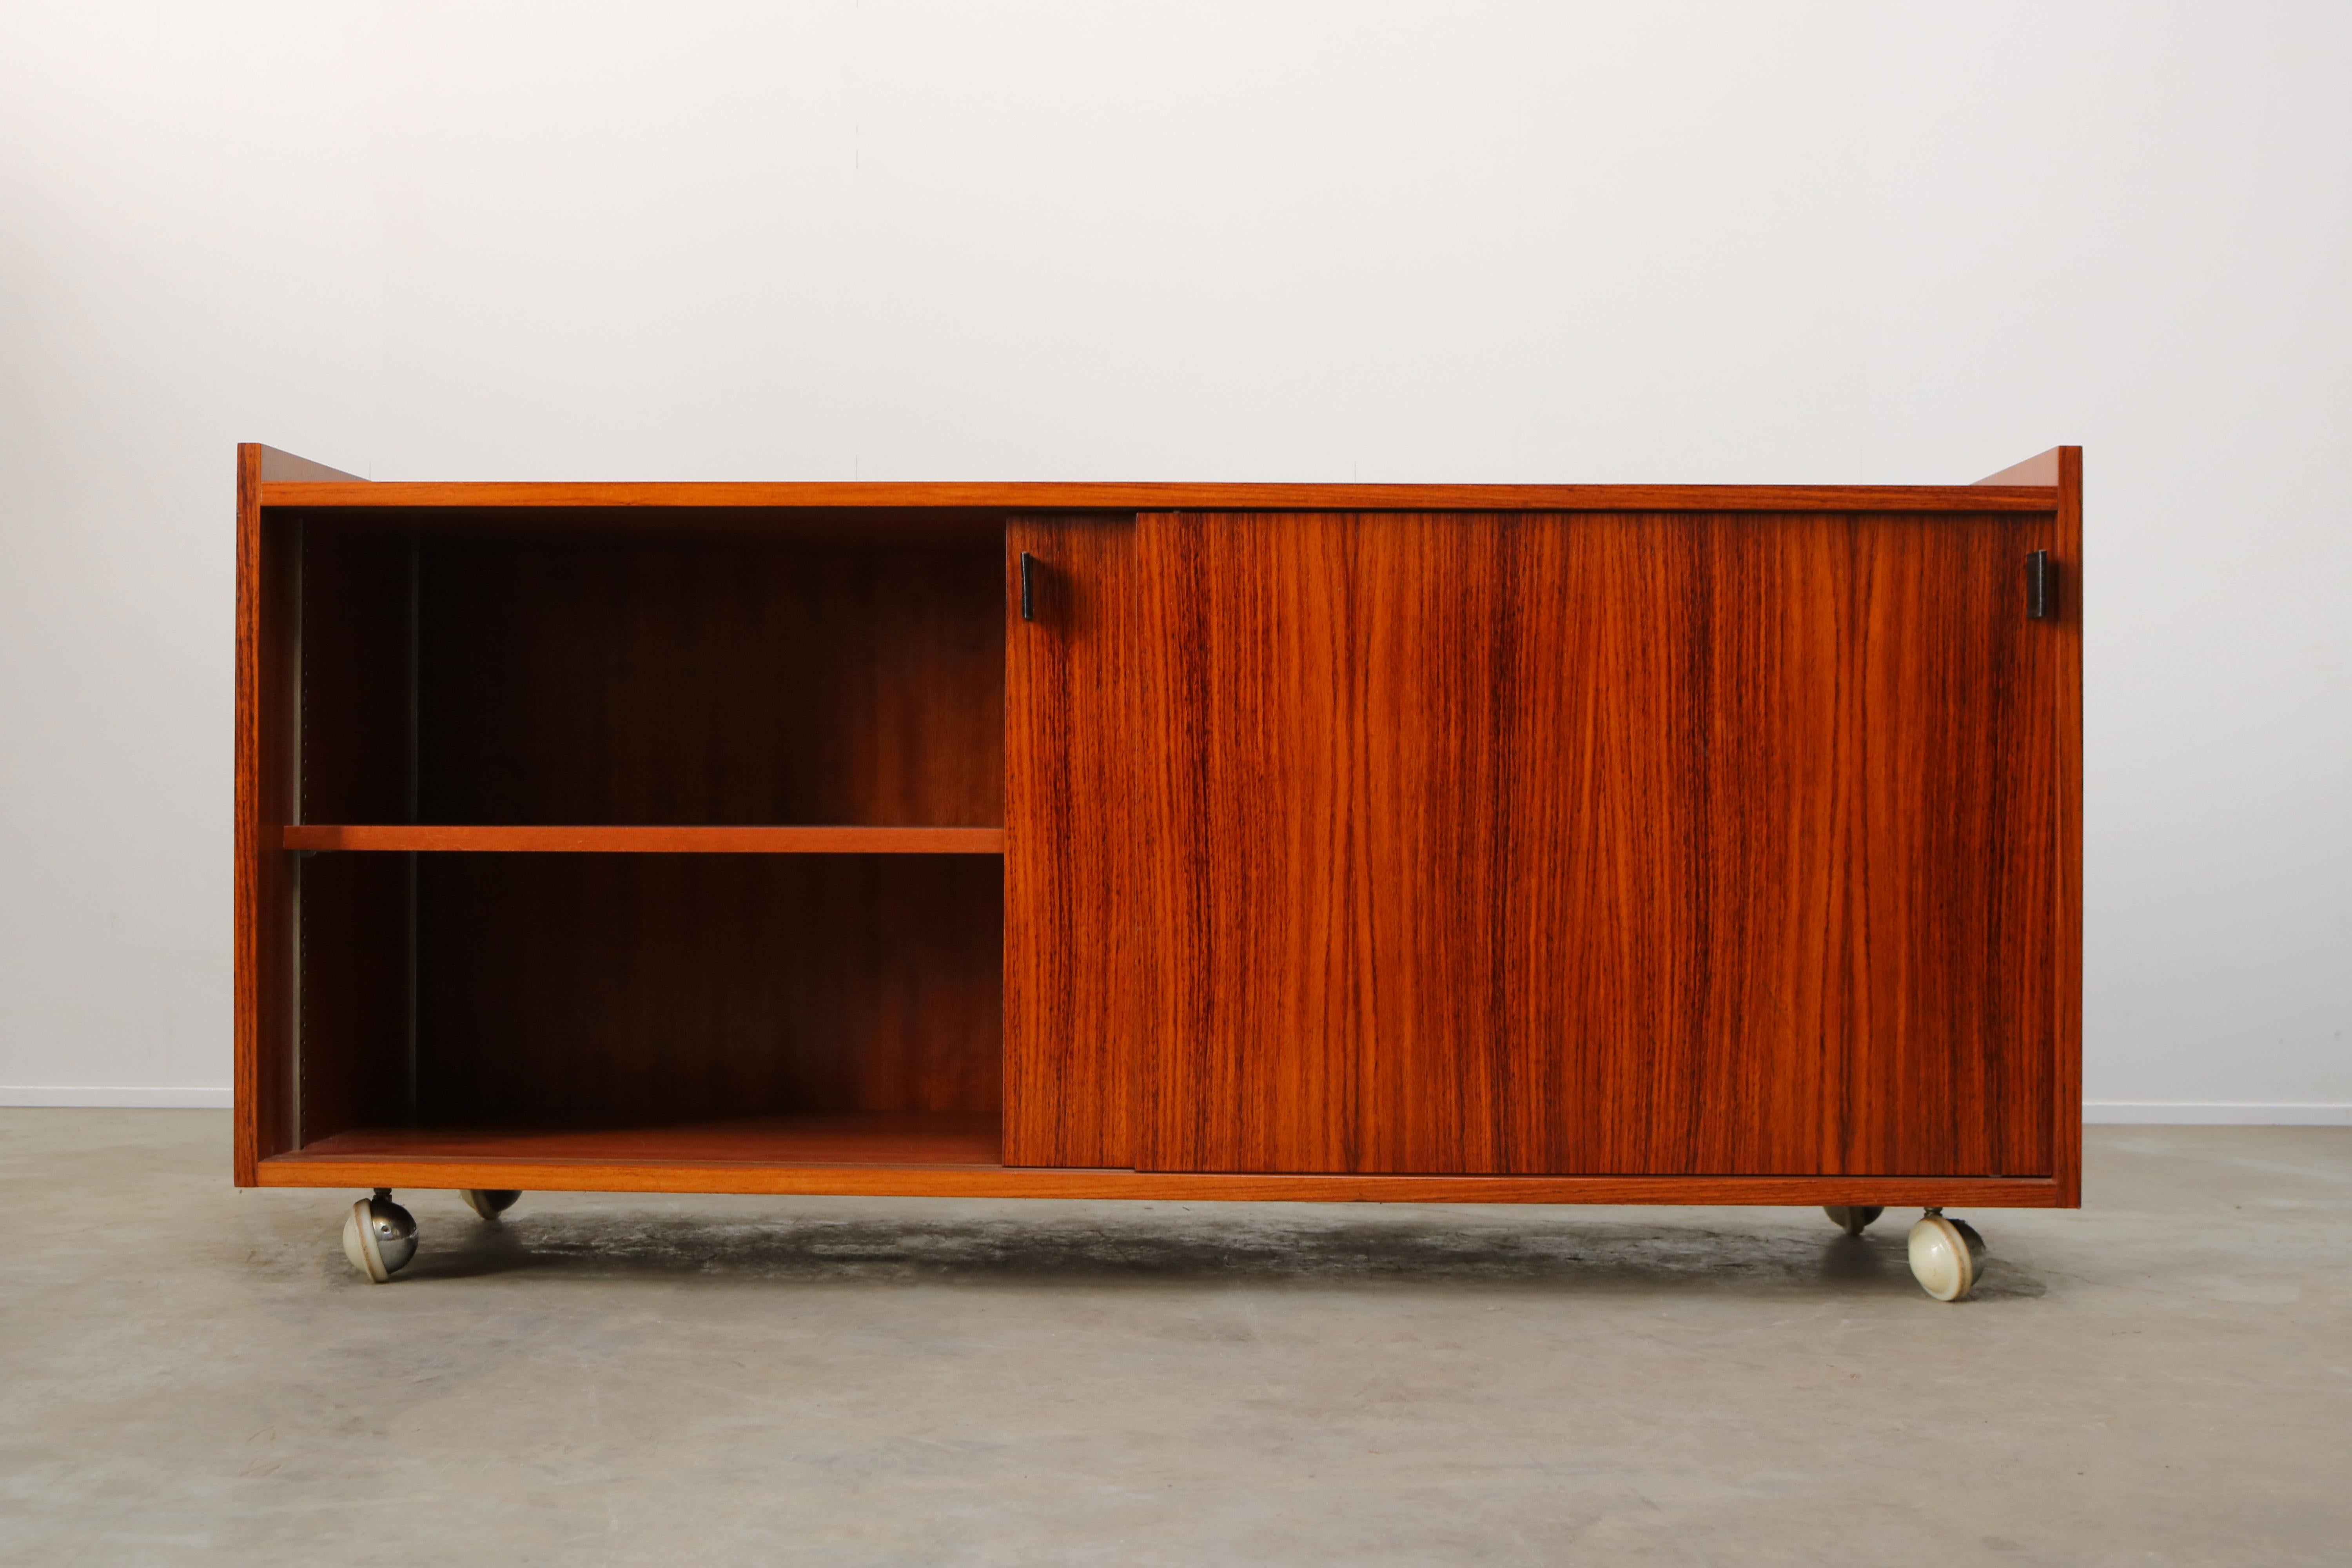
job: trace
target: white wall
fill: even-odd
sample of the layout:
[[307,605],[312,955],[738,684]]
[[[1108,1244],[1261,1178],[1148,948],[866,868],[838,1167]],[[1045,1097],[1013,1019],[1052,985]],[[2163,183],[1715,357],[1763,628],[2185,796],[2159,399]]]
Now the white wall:
[[0,1100],[216,1098],[228,1077],[231,444],[258,438],[374,478],[1198,478],[1964,481],[2063,440],[2089,447],[2088,1094],[2112,1115],[2352,1121],[2352,8],[2337,4],[1715,4],[1138,5],[29,4],[0,9]]

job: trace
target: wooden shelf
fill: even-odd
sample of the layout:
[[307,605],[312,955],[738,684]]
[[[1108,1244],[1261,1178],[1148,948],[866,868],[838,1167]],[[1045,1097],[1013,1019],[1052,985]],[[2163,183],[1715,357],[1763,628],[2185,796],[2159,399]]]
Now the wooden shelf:
[[860,826],[483,826],[304,824],[283,828],[282,847],[308,851],[574,853],[949,854],[1003,855],[1004,832],[1001,827]]
[[691,1120],[631,1127],[583,1129],[440,1127],[358,1130],[320,1140],[280,1159],[293,1162],[413,1161],[445,1162],[512,1161],[606,1164],[725,1162],[785,1165],[998,1166],[1000,1119],[993,1113],[920,1112],[844,1112]]

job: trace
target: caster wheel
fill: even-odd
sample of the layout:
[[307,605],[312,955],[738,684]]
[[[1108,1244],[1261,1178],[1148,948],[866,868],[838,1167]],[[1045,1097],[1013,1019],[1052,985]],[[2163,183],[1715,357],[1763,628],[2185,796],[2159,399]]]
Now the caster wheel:
[[1885,1212],[1883,1206],[1845,1206],[1832,1205],[1824,1207],[1823,1212],[1832,1221],[1851,1236],[1859,1236]]
[[1940,1301],[1957,1301],[1969,1295],[1979,1276],[1985,1254],[1984,1242],[1967,1223],[1947,1218],[1940,1210],[1929,1209],[1910,1231],[1908,1241],[1909,1264],[1916,1279],[1929,1296]]
[[415,1221],[407,1210],[394,1202],[389,1189],[377,1189],[373,1198],[355,1201],[342,1230],[342,1244],[348,1258],[373,1283],[383,1283],[413,1259],[417,1247]]
[[497,1220],[503,1211],[514,1205],[522,1194],[518,1190],[463,1189],[458,1195],[483,1220]]

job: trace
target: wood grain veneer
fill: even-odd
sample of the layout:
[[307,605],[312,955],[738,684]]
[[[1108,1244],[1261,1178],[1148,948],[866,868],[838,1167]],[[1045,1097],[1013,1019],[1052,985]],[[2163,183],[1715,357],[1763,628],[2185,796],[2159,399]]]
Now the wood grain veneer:
[[833,482],[829,483],[551,483],[365,481],[351,483],[278,483],[263,487],[261,504],[293,509],[436,510],[758,508],[877,510],[940,509],[1012,514],[1198,510],[1360,511],[1505,510],[1763,511],[2048,511],[2054,502],[2048,486],[1791,486]]
[[2066,452],[2075,453],[2074,462],[2078,469],[2080,448],[2054,447],[1994,473],[1977,482],[1977,487],[2049,487],[2055,490],[2065,483]]
[[239,1184],[252,1185],[258,1160],[291,1148],[297,1140],[295,1076],[295,931],[297,891],[295,864],[276,847],[277,829],[294,817],[299,749],[299,524],[266,516],[260,500],[265,447],[249,443],[237,447],[233,921],[235,983],[233,994],[234,1174]]
[[249,448],[256,454],[257,476],[261,483],[367,483],[362,477],[268,446],[255,444]]
[[2021,560],[2053,538],[2050,515],[1147,515],[1139,530],[1157,705],[1149,739],[1148,931],[1162,1007],[1139,1063],[1137,1164],[1163,1171],[2049,1175],[2056,793],[2064,635],[2022,616]]
[[[260,1163],[259,1185],[289,1187],[516,1188],[527,1191],[621,1191],[1197,1201],[1794,1205],[1860,1204],[2048,1207],[2059,1203],[2052,1180],[1900,1176],[1841,1177],[1673,1176],[1589,1177],[1230,1174],[1012,1167],[977,1160],[985,1134],[947,1125],[901,1130],[899,1152],[931,1156],[919,1161],[811,1160],[794,1155],[880,1152],[887,1139],[811,1136],[801,1119],[783,1119],[764,1137],[757,1121],[687,1124],[594,1135],[504,1131],[465,1134],[429,1129],[356,1133]],[[673,1150],[714,1153],[717,1158],[688,1158]]]
[[2046,673],[2053,687],[2052,757],[2038,781],[2050,791],[2049,886],[2048,1018],[2051,1143],[2053,1173],[2063,1207],[2080,1205],[2083,1126],[2082,1066],[2083,870],[2083,687],[2082,682],[2083,448],[2070,446],[2056,448],[2058,508],[2053,519],[2051,552],[2057,566],[2056,615],[2047,625],[2053,636]]
[[[1154,868],[1138,784],[1152,666],[1145,658],[1134,516],[1017,519],[1006,531],[1004,598],[1007,636],[1005,1163],[1019,1165],[1131,1165],[1134,1079],[1156,1009],[1150,942],[1142,920]],[[1019,563],[1024,551],[1033,557],[1034,619],[1020,618]]]
[[282,844],[287,850],[387,852],[932,854],[1001,855],[1005,831],[993,827],[732,826],[572,826],[338,825],[305,824],[282,829]]

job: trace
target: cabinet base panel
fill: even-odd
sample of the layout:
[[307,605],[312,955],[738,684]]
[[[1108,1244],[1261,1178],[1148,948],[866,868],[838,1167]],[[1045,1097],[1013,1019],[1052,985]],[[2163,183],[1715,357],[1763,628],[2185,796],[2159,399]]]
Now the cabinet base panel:
[[448,1189],[1211,1201],[1349,1202],[2062,1207],[2076,1203],[2053,1178],[1906,1175],[1477,1175],[1209,1173],[1005,1166],[999,1162],[995,1117],[933,1114],[764,1117],[616,1130],[394,1129],[347,1132],[258,1163],[256,1184],[266,1187]]

